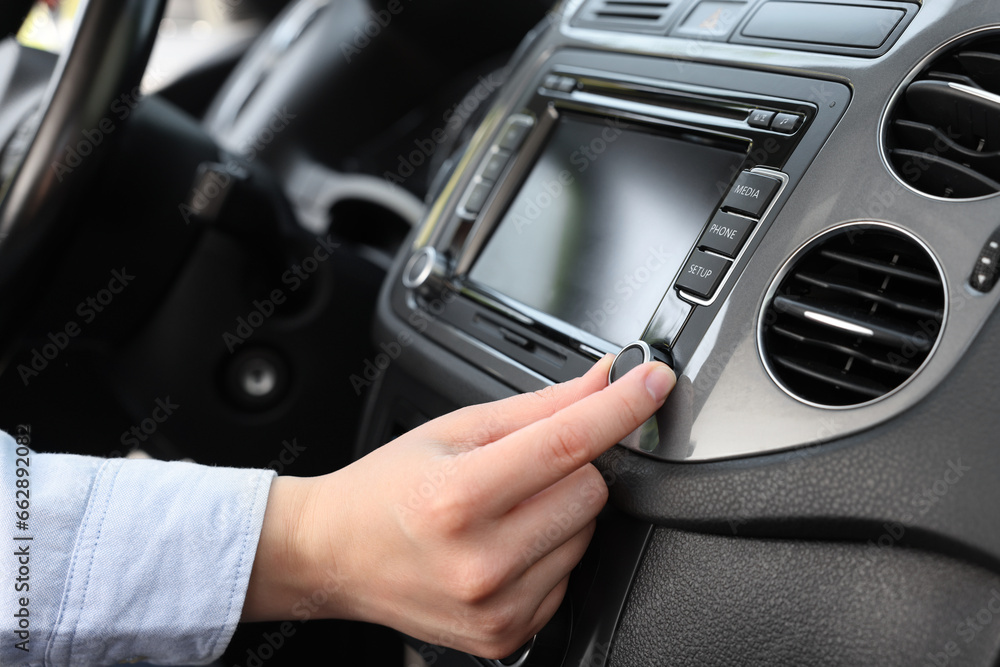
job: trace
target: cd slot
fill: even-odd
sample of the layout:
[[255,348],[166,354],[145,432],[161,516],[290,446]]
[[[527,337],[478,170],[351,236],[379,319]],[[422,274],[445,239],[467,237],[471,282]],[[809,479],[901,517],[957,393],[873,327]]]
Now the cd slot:
[[740,122],[745,122],[754,108],[701,94],[673,89],[668,89],[634,83],[626,83],[585,76],[578,76],[576,89],[579,93],[596,95],[645,104],[649,104],[669,109],[727,119]]

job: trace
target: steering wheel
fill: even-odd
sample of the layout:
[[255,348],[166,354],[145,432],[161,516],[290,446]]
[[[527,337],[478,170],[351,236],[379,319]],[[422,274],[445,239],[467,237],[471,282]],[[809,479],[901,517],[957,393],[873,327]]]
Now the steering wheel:
[[[0,174],[0,265],[0,329],[0,350],[11,333],[18,314],[32,294],[28,288],[38,282],[45,267],[44,257],[58,248],[73,220],[64,210],[70,197],[84,185],[113,138],[114,131],[126,118],[139,95],[138,86],[147,63],[166,0],[81,0],[72,40],[59,58],[44,93],[38,112],[17,120],[22,134],[36,124],[33,137],[10,174]],[[18,45],[12,38],[0,44],[0,110],[23,108],[25,91],[17,76]]]

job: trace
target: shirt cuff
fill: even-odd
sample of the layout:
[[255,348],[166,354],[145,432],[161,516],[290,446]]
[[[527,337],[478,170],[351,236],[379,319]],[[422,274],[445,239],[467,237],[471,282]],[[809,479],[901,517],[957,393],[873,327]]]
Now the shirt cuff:
[[[86,666],[142,661],[165,665],[209,664],[223,654],[240,620],[274,471],[219,468],[179,462],[106,460],[64,455],[32,454],[33,509],[39,534],[70,517],[77,526],[71,550],[63,554],[63,568],[51,568],[47,574],[57,579],[61,570],[61,597],[50,601],[59,606],[50,630],[40,631],[27,662],[33,665]],[[84,511],[74,510],[66,493],[75,494]],[[58,556],[39,554],[40,559],[58,565]],[[44,539],[31,546],[38,552],[45,546]],[[37,597],[32,606],[45,603]]]

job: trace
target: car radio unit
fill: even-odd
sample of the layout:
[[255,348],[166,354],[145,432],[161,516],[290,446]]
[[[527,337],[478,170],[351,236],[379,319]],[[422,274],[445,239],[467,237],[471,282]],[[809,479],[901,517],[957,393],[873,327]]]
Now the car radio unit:
[[487,368],[498,359],[544,381],[562,381],[581,374],[598,358],[640,338],[681,368],[703,337],[786,194],[829,133],[850,97],[842,84],[684,62],[567,50],[558,52],[521,89],[531,92],[491,111],[438,196],[420,230],[399,284],[393,287],[393,309],[407,321],[423,318],[425,334]]

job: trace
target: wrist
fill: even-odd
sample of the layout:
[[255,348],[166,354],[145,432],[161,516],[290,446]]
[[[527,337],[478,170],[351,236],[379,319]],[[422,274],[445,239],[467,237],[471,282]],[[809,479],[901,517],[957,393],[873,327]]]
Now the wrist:
[[294,477],[277,477],[272,481],[242,615],[242,621],[285,620],[295,618],[301,602],[312,594],[316,557],[309,525],[316,485],[314,480]]

